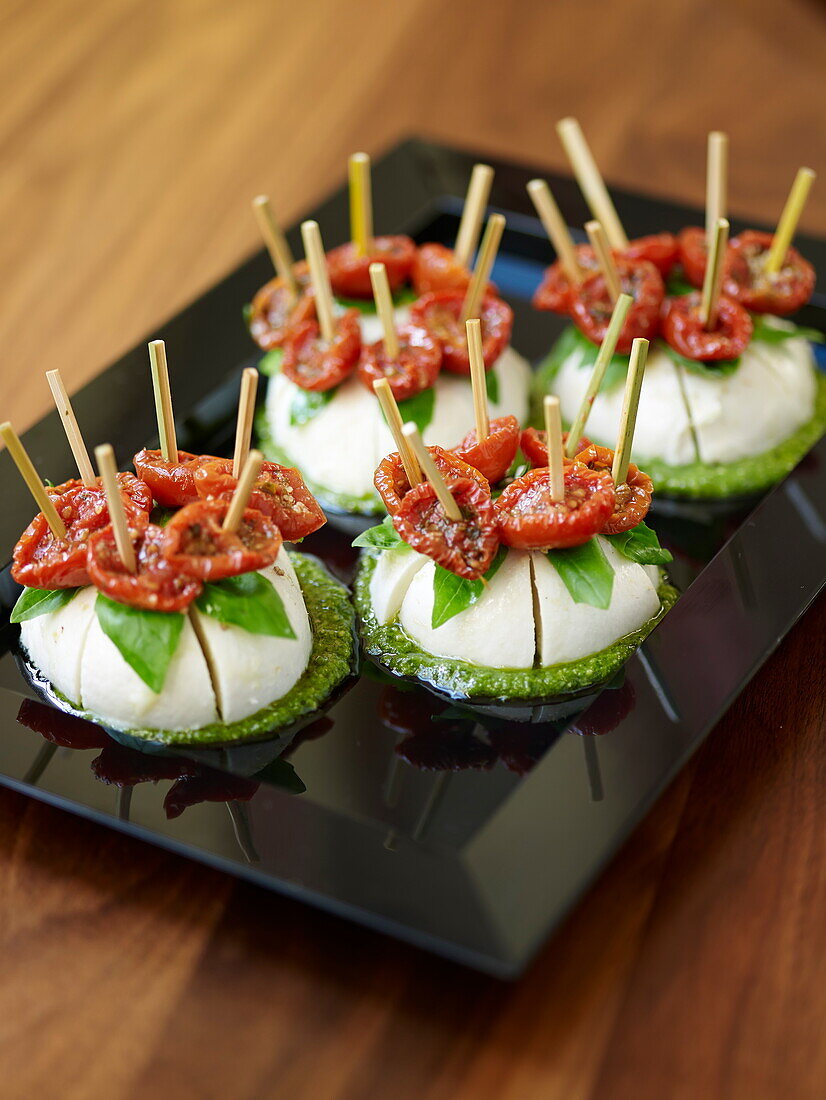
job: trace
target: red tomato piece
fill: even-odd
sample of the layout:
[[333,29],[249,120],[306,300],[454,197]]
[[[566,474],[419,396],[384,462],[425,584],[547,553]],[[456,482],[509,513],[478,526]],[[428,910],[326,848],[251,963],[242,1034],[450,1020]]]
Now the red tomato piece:
[[732,261],[724,277],[724,292],[752,312],[785,315],[800,309],[810,299],[815,283],[815,269],[793,246],[789,248],[780,270],[774,274],[768,274],[764,268],[774,237],[770,233],[748,230],[733,239],[730,244]]
[[[298,470],[272,462],[264,462],[253,486],[248,505],[274,521],[286,541],[296,542],[317,530],[327,522],[323,511],[305,484]],[[237,481],[233,476],[233,462],[229,459],[213,459],[199,466],[194,475],[195,488],[199,498],[229,502],[237,486]]]
[[524,550],[541,550],[572,547],[583,543],[602,530],[613,512],[615,501],[614,486],[610,474],[592,470],[575,460],[564,467],[564,500],[556,501],[551,499],[549,472],[547,468],[536,468],[510,484],[498,498],[495,505],[500,538],[505,545]]
[[[465,296],[463,291],[442,291],[424,295],[411,306],[410,317],[412,323],[424,327],[441,343],[444,355],[443,368],[453,373],[469,375],[470,371],[465,324],[460,319]],[[510,341],[513,319],[512,309],[503,300],[487,294],[481,303],[480,314],[483,353],[486,370],[491,369]]]
[[675,265],[679,257],[680,251],[677,238],[674,234],[663,232],[642,237],[630,241],[627,247],[621,251],[620,255],[624,258],[633,262],[641,260],[653,263],[663,277],[667,276]]
[[261,287],[253,299],[248,320],[248,325],[251,336],[262,350],[267,351],[282,346],[289,329],[297,324],[315,317],[314,297],[309,290],[309,269],[305,260],[295,264],[293,270],[300,291],[295,296],[280,277],[274,278]]
[[283,360],[281,368],[284,375],[303,389],[310,391],[326,391],[338,385],[351,374],[357,363],[361,349],[361,337],[358,311],[353,308],[335,320],[333,339],[328,343],[322,339],[317,320],[307,320],[290,329],[285,339]]
[[702,288],[704,280],[707,261],[707,241],[705,229],[700,227],[685,227],[678,236],[679,261],[686,279],[689,283],[698,288]]
[[[617,353],[624,354],[630,352],[633,340],[637,338],[651,339],[658,331],[660,310],[665,293],[662,277],[654,265],[646,261],[631,261],[616,257],[615,263],[620,279],[622,291],[632,296],[634,300],[617,344]],[[595,344],[600,344],[606,334],[613,310],[611,299],[602,272],[596,271],[587,276],[582,282],[576,295],[571,299],[570,314],[577,327]]]
[[176,570],[162,554],[163,529],[150,523],[134,541],[137,563],[136,573],[129,572],[124,565],[117,548],[113,528],[109,526],[93,534],[89,541],[87,555],[87,568],[90,580],[105,596],[117,602],[141,609],[163,612],[183,612],[202,591],[202,582]]
[[[629,463],[626,480],[623,484],[615,487],[615,509],[601,532],[605,534],[617,534],[635,528],[647,515],[652,500],[653,484],[651,478],[632,463]],[[614,450],[593,444],[589,444],[576,455],[576,461],[587,466],[592,470],[605,471],[610,475],[614,459]]]
[[485,440],[478,443],[476,429],[471,430],[464,438],[461,443],[451,450],[463,461],[481,472],[490,484],[494,485],[501,481],[512,464],[519,446],[520,436],[520,428],[517,420],[513,415],[490,420],[489,433]]
[[204,581],[213,581],[261,569],[275,561],[282,542],[282,536],[273,521],[254,509],[247,508],[236,532],[225,531],[221,526],[226,516],[229,506],[227,502],[202,500],[184,507],[174,515],[164,529],[161,547],[163,555],[177,571]]
[[[88,489],[81,481],[74,480],[47,491],[66,527],[66,537],[56,540],[42,512],[36,515],[16,545],[13,554],[12,576],[19,583],[29,587],[48,588],[78,587],[89,584],[87,569],[87,544],[91,534],[109,524],[109,514],[104,488],[99,484]],[[117,476],[130,533],[136,534],[148,525],[152,492],[132,474],[121,473]]]
[[730,360],[740,355],[748,345],[753,329],[752,321],[747,311],[737,302],[723,295],[719,297],[717,322],[714,330],[706,330],[700,318],[701,294],[696,291],[690,294],[668,299],[663,309],[662,335],[671,347],[687,358],[705,361]]
[[[392,452],[381,461],[374,475],[374,484],[389,514],[394,515],[398,511],[405,496],[411,489],[399,452]],[[477,482],[485,491],[490,492],[489,483],[480,471],[469,465],[454,454],[435,445],[427,448],[437,467],[450,483],[457,478],[468,478]]]
[[400,350],[398,358],[392,359],[387,355],[383,340],[363,347],[358,367],[359,379],[372,394],[374,381],[385,378],[388,382],[396,401],[402,401],[418,394],[434,385],[441,369],[443,354],[440,342],[424,328],[413,325],[405,325],[398,330]]
[[372,300],[373,294],[369,271],[370,263],[379,262],[385,266],[391,291],[395,291],[405,283],[409,281],[416,255],[416,245],[409,236],[393,236],[373,237],[369,248],[364,255],[359,255],[354,243],[348,242],[327,253],[327,263],[333,292],[340,297]]
[[45,740],[62,747],[83,750],[101,748],[109,742],[109,737],[100,726],[71,714],[62,711],[53,706],[32,699],[24,698],[21,704],[16,719],[18,723],[41,735]]
[[459,477],[450,484],[450,490],[462,514],[462,520],[453,521],[448,517],[430,484],[424,481],[406,494],[393,518],[393,525],[400,536],[414,549],[432,558],[437,564],[461,577],[473,580],[483,576],[492,563],[499,545],[496,527],[496,515],[490,494],[474,479]]
[[432,292],[447,290],[467,291],[471,278],[471,271],[457,261],[453,250],[441,244],[429,243],[419,247],[412,268],[412,282],[416,292],[419,296]]
[[[558,260],[546,269],[542,282],[534,294],[532,301],[533,308],[568,315],[573,289],[561,262]],[[591,245],[576,245],[576,254],[579,266],[586,273],[597,269],[597,262]]]
[[144,449],[134,456],[133,463],[140,479],[148,486],[156,502],[163,507],[179,507],[197,501],[198,497],[194,483],[194,473],[204,461],[210,461],[213,456],[199,456],[183,451],[178,451],[178,462],[168,462],[164,459],[161,451]]
[[[533,467],[547,467],[548,463],[546,436],[545,431],[530,427],[521,433],[520,446],[523,453]],[[588,447],[590,440],[583,436],[579,441],[580,448]],[[563,448],[567,445],[568,433],[563,431]],[[570,461],[566,457],[564,461]]]
[[164,811],[169,820],[179,817],[188,807],[206,802],[220,802],[249,801],[259,789],[260,783],[254,780],[217,771],[203,767],[199,772],[179,777],[170,788],[164,799]]

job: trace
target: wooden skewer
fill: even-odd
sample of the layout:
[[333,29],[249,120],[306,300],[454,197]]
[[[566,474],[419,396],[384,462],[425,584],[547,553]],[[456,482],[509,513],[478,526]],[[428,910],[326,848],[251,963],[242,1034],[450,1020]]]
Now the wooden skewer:
[[66,390],[58,369],[46,371],[46,377],[53,396],[54,402],[82,480],[86,487],[94,487],[96,480],[94,471]]
[[469,184],[454,250],[455,259],[465,267],[469,266],[478,243],[481,227],[488,201],[494,175],[493,167],[480,163],[474,166]]
[[718,131],[709,132],[707,147],[706,206],[706,249],[710,250],[718,221],[727,216],[728,134]]
[[408,482],[411,487],[417,485],[423,480],[417,459],[403,432],[403,421],[395,398],[387,378],[374,380],[373,389],[379,402],[386,421],[400,455]]
[[781,270],[796,230],[816,174],[811,168],[799,168],[776,229],[772,245],[765,263],[765,271],[769,274],[776,274]]
[[66,536],[66,527],[58,513],[21,441],[9,422],[5,422],[0,425],[0,435],[20,474],[33,497],[39,509],[43,514],[55,538],[60,540]]
[[298,285],[293,270],[294,258],[282,229],[276,220],[270,204],[269,196],[259,195],[252,202],[253,211],[277,275],[281,278],[294,296],[298,294]]
[[242,519],[252,491],[254,483],[260,472],[263,461],[263,456],[259,450],[250,450],[240,476],[228,510],[222,525],[223,530],[232,532],[236,531]]
[[163,340],[156,340],[148,343],[153,387],[161,450],[164,460],[168,462],[178,462],[178,451],[165,346]]
[[349,187],[351,239],[358,255],[364,256],[370,248],[373,236],[372,200],[370,168],[371,164],[369,155],[365,153],[353,153],[349,159]]
[[103,444],[95,448],[95,457],[105,491],[110,521],[112,526],[119,555],[124,566],[129,573],[137,572],[137,560],[129,532],[127,519],[117,479],[117,466],[113,449],[110,444]]
[[487,405],[486,377],[481,330],[481,321],[477,318],[466,320],[466,330],[470,367],[470,371],[477,439],[480,443],[487,438],[490,433],[489,415]]
[[240,476],[249,452],[252,432],[258,381],[258,370],[253,367],[247,367],[242,373],[237,419],[233,465],[233,477],[237,480]]
[[449,519],[453,521],[458,521],[462,520],[462,514],[441,473],[436,466],[434,460],[424,444],[416,424],[410,422],[403,425],[403,433],[410,445],[426,478],[434,489],[437,497]]
[[484,295],[506,223],[505,217],[500,214],[493,214],[489,219],[479,252],[471,281],[466,294],[461,313],[461,319],[464,323],[470,318],[477,316]]
[[398,360],[400,352],[400,347],[395,325],[392,296],[384,263],[378,262],[370,264],[369,271],[376,309],[382,326],[385,352],[389,359]]
[[541,179],[533,179],[526,186],[544,228],[562,265],[565,274],[572,285],[578,286],[582,280],[582,274],[577,258],[575,246],[568,227],[563,217],[546,181]]
[[618,437],[612,468],[612,476],[616,486],[622,485],[626,481],[631,453],[640,394],[646,363],[649,344],[648,340],[638,338],[633,341],[625,390]]
[[604,226],[611,248],[620,251],[628,245],[628,240],[609,194],[578,121],[574,118],[566,118],[557,123],[557,132],[586,201],[593,215]]
[[713,330],[717,323],[717,312],[724,270],[724,259],[728,242],[729,222],[722,217],[717,223],[715,233],[709,253],[705,273],[700,311],[701,322],[707,330]]
[[333,298],[329,275],[319,227],[316,221],[310,220],[302,223],[301,232],[306,256],[310,271],[321,335],[325,341],[331,341],[334,334]]
[[543,400],[551,500],[560,501],[564,500],[564,472],[561,419],[559,398],[554,395],[546,395]]
[[616,301],[610,322],[598,352],[587,388],[568,436],[566,448],[567,457],[572,458],[577,452],[579,442],[584,433],[587,420],[596,397],[600,389],[607,368],[615,352],[616,346],[633,300],[632,296],[622,293]]
[[604,277],[611,301],[615,304],[621,292],[621,282],[608,243],[604,229],[600,222],[593,220],[586,223],[585,228],[601,271]]

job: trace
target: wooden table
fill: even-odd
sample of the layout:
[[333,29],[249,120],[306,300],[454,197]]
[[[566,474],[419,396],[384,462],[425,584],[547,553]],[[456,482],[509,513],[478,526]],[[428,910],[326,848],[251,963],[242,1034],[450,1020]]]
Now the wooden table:
[[[9,793],[0,791],[0,1088],[3,1097],[129,1097],[488,1098],[815,1098],[826,1091],[826,850],[822,815],[825,605],[821,602],[793,632],[521,982],[510,988]],[[564,113],[578,114],[606,174],[622,184],[702,201],[705,133],[715,126],[732,134],[732,208],[770,221],[777,215],[796,167],[822,154],[822,67],[826,38],[823,10],[802,0],[773,5],[755,0],[470,3],[417,0],[259,4],[252,0],[67,0],[33,5],[9,0],[0,13],[0,223],[2,414],[23,429],[50,406],[44,371],[59,366],[72,390],[222,274],[257,243],[248,199],[266,189],[287,222],[342,178],[346,154],[359,146],[376,152],[406,133],[419,132],[559,168],[564,164],[552,125]],[[805,215],[808,229],[826,232],[826,187],[817,186]]]

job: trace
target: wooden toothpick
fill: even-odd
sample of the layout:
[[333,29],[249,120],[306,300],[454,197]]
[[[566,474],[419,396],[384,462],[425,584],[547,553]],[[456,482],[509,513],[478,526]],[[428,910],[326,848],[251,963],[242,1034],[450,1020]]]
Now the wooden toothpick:
[[710,250],[719,220],[727,217],[728,157],[729,138],[726,133],[718,131],[709,132],[707,147],[706,206],[706,247]]
[[480,163],[474,166],[469,184],[454,250],[455,259],[465,267],[469,266],[477,245],[494,175],[493,167]]
[[168,462],[178,462],[178,451],[165,346],[163,340],[156,340],[149,343],[149,350],[154,397],[161,449],[164,460]]
[[470,372],[477,438],[480,443],[490,435],[489,416],[487,402],[486,373],[485,368],[481,330],[481,322],[477,317],[466,321],[466,330],[470,367]]
[[285,236],[273,213],[268,195],[258,195],[252,202],[253,211],[266,246],[276,272],[294,296],[298,294],[298,286],[293,270],[294,260]]
[[352,154],[349,159],[349,188],[351,239],[356,248],[357,254],[363,256],[370,250],[373,234],[372,199],[370,170],[371,164],[369,154],[361,152]]
[[599,267],[604,277],[610,300],[615,304],[621,292],[621,281],[614,262],[603,227],[598,221],[594,220],[587,222],[585,228],[596,257]]
[[259,474],[263,463],[263,455],[258,450],[250,450],[240,476],[228,510],[222,525],[223,530],[232,532],[236,531],[242,519],[250,497],[255,481]]
[[776,274],[781,270],[795,233],[812,185],[816,177],[816,173],[811,168],[799,168],[783,210],[775,232],[773,242],[765,263],[765,271],[769,274]]
[[128,523],[117,479],[117,466],[113,449],[109,443],[95,447],[95,456],[101,478],[105,491],[110,521],[112,526],[119,555],[124,566],[128,572],[135,573],[137,569],[137,560],[128,527]]
[[385,265],[379,261],[370,265],[369,271],[376,308],[382,327],[385,352],[389,359],[394,360],[399,359],[400,347],[395,325],[393,302]]
[[557,132],[563,146],[581,190],[595,219],[603,225],[611,247],[618,251],[628,246],[628,240],[609,194],[578,121],[574,118],[564,118],[557,125]]
[[373,388],[401,458],[408,482],[411,487],[417,485],[423,480],[416,457],[403,432],[403,421],[396,401],[389,383],[386,378],[374,380]]
[[258,382],[258,370],[253,367],[247,367],[242,373],[238,408],[232,476],[237,480],[240,476],[250,449]]
[[306,258],[309,266],[320,330],[323,340],[330,342],[334,334],[334,321],[333,298],[328,269],[318,224],[314,219],[302,223],[301,232]]
[[543,401],[551,499],[555,501],[564,501],[564,468],[562,438],[562,432],[559,397],[553,395],[546,395]]
[[410,445],[426,478],[434,489],[437,497],[449,519],[453,521],[458,521],[462,520],[462,514],[441,473],[436,466],[432,456],[424,445],[417,426],[411,422],[403,425],[403,433]]
[[536,209],[538,215],[558,257],[569,282],[577,287],[582,279],[582,274],[578,261],[575,246],[568,227],[550,190],[546,180],[534,179],[527,184],[527,189]]
[[0,425],[0,436],[26,485],[47,522],[54,537],[59,540],[66,536],[66,528],[43,484],[24,446],[9,422],[5,422]]
[[724,260],[728,242],[729,222],[722,217],[717,223],[714,236],[707,260],[700,310],[700,320],[707,330],[715,330],[717,323],[717,312],[724,271]]
[[612,468],[612,475],[615,485],[622,485],[627,478],[639,401],[640,392],[644,374],[649,344],[648,340],[638,338],[633,341],[625,390],[618,437]]
[[461,313],[462,322],[477,316],[484,296],[506,223],[505,217],[500,214],[493,214],[489,219],[479,252],[471,281],[466,294]]
[[46,377],[51,390],[56,407],[81,478],[86,487],[93,487],[96,481],[95,474],[70,401],[59,371],[55,369],[46,372]]

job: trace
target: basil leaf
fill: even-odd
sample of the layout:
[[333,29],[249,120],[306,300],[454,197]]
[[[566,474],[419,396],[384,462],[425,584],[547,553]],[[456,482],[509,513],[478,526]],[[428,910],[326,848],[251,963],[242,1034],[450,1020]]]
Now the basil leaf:
[[390,549],[402,545],[403,541],[394,528],[392,518],[388,515],[381,523],[369,528],[357,536],[352,543],[352,547],[379,550]]
[[203,613],[221,622],[236,626],[252,634],[294,639],[296,635],[290,623],[281,597],[271,581],[257,572],[251,572],[205,584],[203,592],[196,601],[197,608]]
[[412,397],[397,403],[403,422],[414,422],[422,435],[432,420],[435,404],[435,389],[431,387]]
[[671,358],[674,363],[693,373],[709,378],[721,378],[731,375],[740,367],[740,357],[731,360],[703,361],[688,358],[682,355],[664,341],[659,340],[655,343]]
[[492,563],[482,579],[470,580],[460,577],[437,564],[434,573],[434,601],[431,618],[431,625],[434,630],[443,625],[455,616],[477,602],[484,591],[487,583],[495,576],[505,558],[507,551],[505,547],[500,546]]
[[184,625],[185,616],[177,612],[166,613],[139,609],[112,601],[99,592],[95,605],[96,615],[101,628],[119,650],[123,658],[151,690],[157,694],[161,693],[169,666],[177,648],[179,638]]
[[613,587],[614,573],[597,539],[593,538],[582,545],[566,549],[547,551],[548,559],[554,567],[575,603],[582,603],[605,610],[610,606]]
[[642,564],[663,564],[673,560],[671,553],[660,546],[658,538],[654,531],[641,521],[637,526],[630,530],[617,534],[603,536],[611,542],[617,551],[630,560]]
[[493,368],[485,373],[485,384],[488,401],[494,404],[499,404],[499,379]]
[[666,281],[666,295],[670,297],[677,297],[684,296],[693,292],[697,289],[688,282],[681,271],[671,273]]
[[68,604],[80,589],[76,588],[46,589],[25,588],[11,611],[10,620],[12,624],[21,623],[47,613],[56,611]]
[[761,314],[752,314],[753,330],[752,340],[773,344],[796,338],[804,338],[812,342],[823,343],[826,339],[820,331],[809,327],[799,326],[789,322],[784,322],[782,327],[771,324]]
[[[564,361],[573,360],[579,369],[586,369],[591,372],[596,361],[599,349],[583,334],[572,325],[565,329],[553,347],[550,354],[540,366],[540,370],[547,373],[547,380],[552,380]],[[624,382],[627,373],[630,356],[615,354],[607,366],[599,392],[607,392]]]
[[290,408],[290,423],[293,427],[305,424],[317,415],[332,399],[337,391],[337,387],[322,391],[309,391],[297,387],[293,395]]
[[[372,297],[368,299],[357,299],[336,296],[335,300],[337,305],[343,309],[357,309],[362,315],[369,316],[376,314],[375,302]],[[394,309],[402,308],[417,300],[418,296],[411,287],[403,287],[392,295]]]
[[272,377],[280,372],[283,356],[283,349],[279,348],[274,348],[263,356],[258,365],[259,372],[269,377]]

